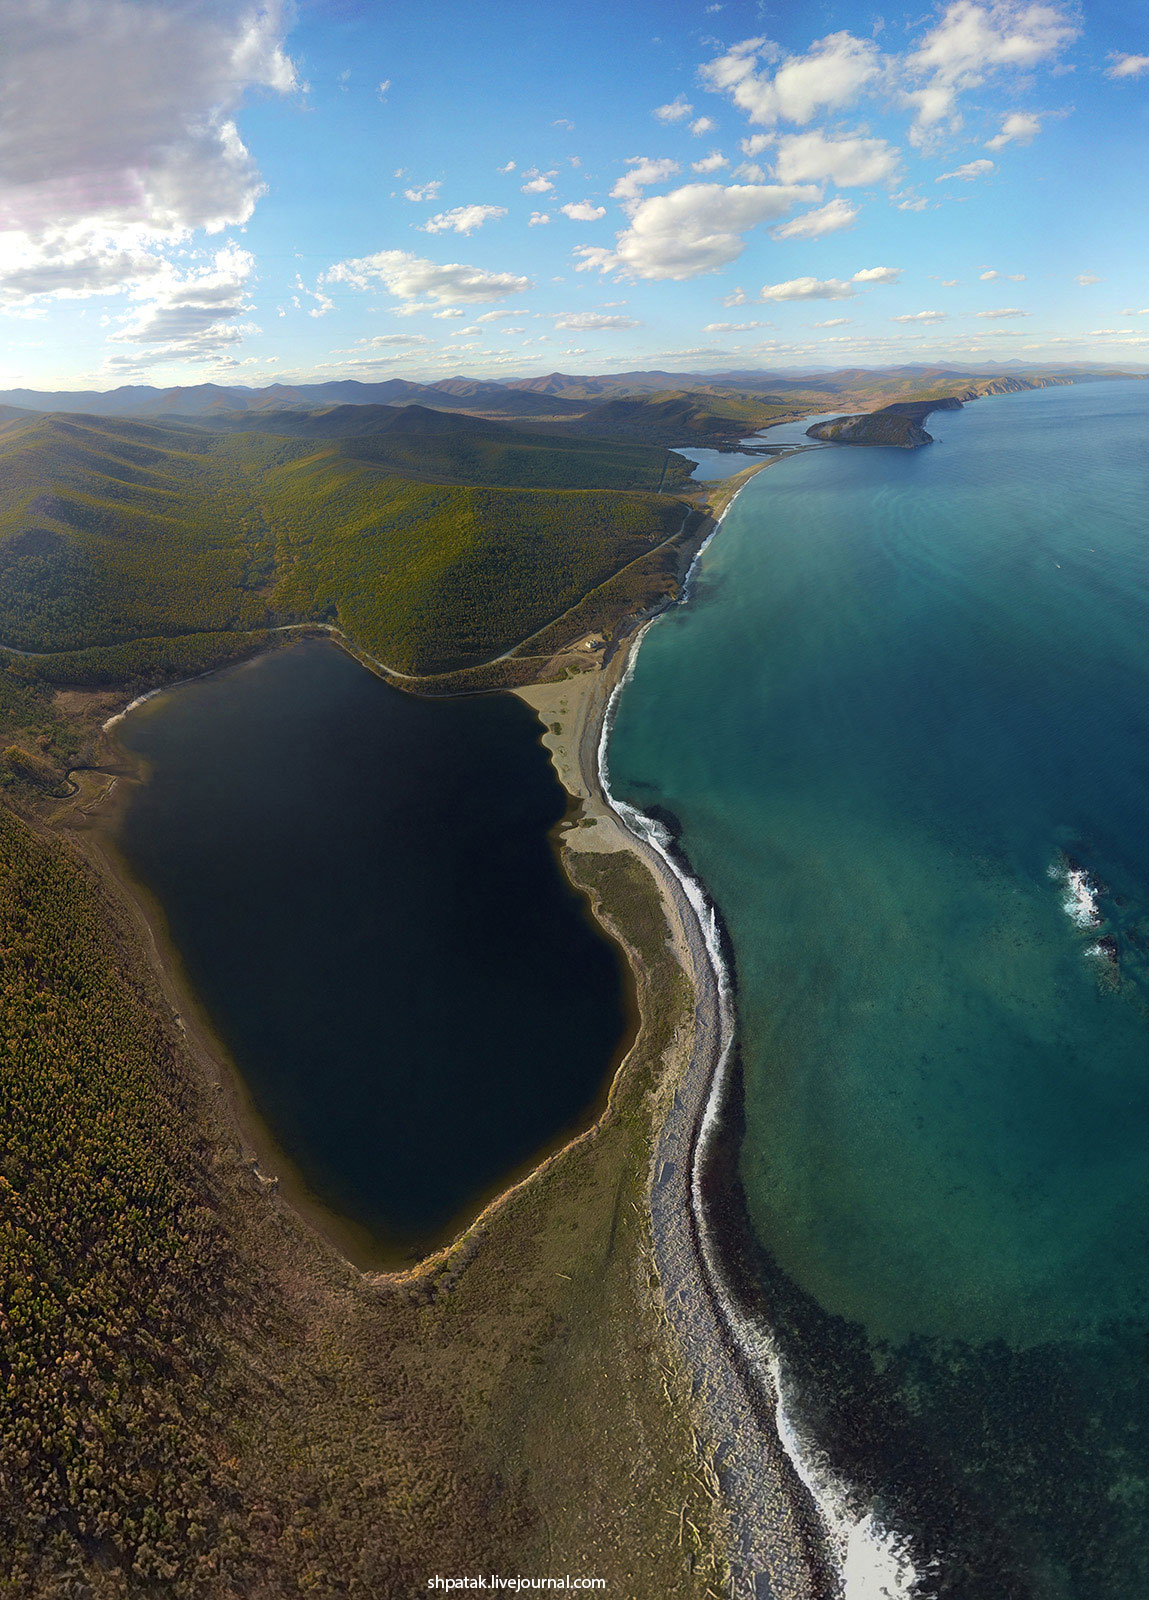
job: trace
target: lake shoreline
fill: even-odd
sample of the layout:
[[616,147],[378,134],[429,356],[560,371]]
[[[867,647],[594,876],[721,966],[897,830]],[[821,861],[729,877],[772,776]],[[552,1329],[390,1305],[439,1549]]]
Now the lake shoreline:
[[128,917],[145,954],[171,1022],[197,1069],[202,1090],[216,1098],[224,1123],[233,1130],[239,1159],[268,1197],[291,1211],[332,1250],[358,1270],[371,1270],[363,1264],[378,1261],[379,1247],[367,1231],[328,1207],[308,1186],[259,1112],[245,1078],[215,1028],[184,965],[158,900],[131,870],[114,840],[115,821],[126,800],[126,786],[141,779],[129,768],[124,751],[124,768],[106,780],[102,788],[79,804],[60,830]]
[[[469,1251],[476,1230],[482,1230],[508,1198],[600,1125],[614,1084],[637,1033],[637,1007],[632,966],[614,933],[607,933],[623,979],[628,1023],[586,1108],[467,1200],[448,1222],[421,1237],[389,1236],[351,1219],[308,1179],[261,1112],[257,1096],[202,999],[169,928],[164,906],[123,853],[118,833],[134,787],[148,780],[148,764],[118,740],[118,714],[104,724],[105,758],[100,768],[77,771],[82,784],[54,816],[53,824],[86,859],[134,923],[160,987],[167,1012],[195,1060],[205,1089],[223,1104],[226,1118],[235,1130],[240,1159],[275,1203],[294,1212],[358,1271],[377,1281],[414,1282],[438,1273],[445,1262]],[[338,637],[324,641],[358,661]],[[601,938],[603,929],[587,908],[585,915]]]

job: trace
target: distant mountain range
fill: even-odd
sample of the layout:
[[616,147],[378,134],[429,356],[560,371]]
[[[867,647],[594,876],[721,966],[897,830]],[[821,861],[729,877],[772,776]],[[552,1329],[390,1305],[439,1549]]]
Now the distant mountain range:
[[651,395],[666,391],[700,393],[731,391],[782,400],[794,395],[826,395],[915,384],[925,386],[994,373],[1067,378],[1133,375],[1145,368],[1076,365],[1042,366],[1013,361],[972,366],[918,365],[872,369],[692,372],[638,371],[604,375],[552,374],[503,382],[456,377],[425,384],[397,378],[373,384],[350,380],[292,385],[278,383],[259,388],[208,383],[162,389],[147,385],[126,385],[110,391],[41,391],[22,388],[0,391],[0,405],[28,410],[158,419],[253,411],[315,410],[338,405],[405,405],[415,403],[437,409],[513,417],[555,419],[583,415],[598,403],[621,397]]

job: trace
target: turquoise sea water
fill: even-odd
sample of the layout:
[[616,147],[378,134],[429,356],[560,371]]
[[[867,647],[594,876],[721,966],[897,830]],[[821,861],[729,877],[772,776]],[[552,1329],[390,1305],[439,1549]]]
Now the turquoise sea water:
[[700,564],[691,601],[651,628],[621,701],[609,748],[612,788],[625,801],[674,813],[685,852],[722,910],[734,950],[745,1125],[737,1168],[756,1247],[751,1269],[797,1391],[798,1420],[888,1523],[913,1533],[922,1595],[1144,1600],[1149,1573],[1149,384],[1112,382],[986,399],[928,424],[940,442],[919,452],[838,447],[772,465],[743,490]]

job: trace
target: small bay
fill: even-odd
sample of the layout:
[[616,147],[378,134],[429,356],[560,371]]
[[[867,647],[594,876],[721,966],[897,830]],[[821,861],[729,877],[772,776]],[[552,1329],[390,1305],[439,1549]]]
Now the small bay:
[[540,742],[535,715],[511,696],[449,701],[418,699],[384,683],[331,643],[309,640],[173,690],[134,710],[120,726],[121,741],[147,766],[118,827],[118,850],[160,906],[191,983],[273,1136],[323,1205],[367,1230],[392,1257],[413,1256],[442,1238],[533,1157],[592,1115],[628,1035],[630,1002],[625,967],[561,872],[549,838],[567,803]]

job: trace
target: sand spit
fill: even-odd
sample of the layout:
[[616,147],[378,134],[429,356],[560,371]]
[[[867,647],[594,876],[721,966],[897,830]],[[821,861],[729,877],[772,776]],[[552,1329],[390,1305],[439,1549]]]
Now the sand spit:
[[818,1577],[817,1515],[778,1438],[773,1419],[740,1360],[700,1244],[691,1193],[698,1140],[728,1037],[719,977],[696,907],[666,857],[650,842],[638,836],[611,803],[600,779],[600,749],[614,698],[624,679],[641,631],[603,669],[589,669],[568,680],[514,691],[536,710],[547,729],[543,739],[565,788],[582,804],[579,818],[563,833],[566,850],[629,851],[646,865],[662,904],[676,958],[692,984],[695,1002],[691,1036],[681,1042],[676,1069],[667,1075],[654,1119],[660,1130],[653,1145],[649,1189],[651,1249],[660,1284],[664,1312],[697,1403],[696,1427],[714,1462],[731,1526],[729,1559],[736,1596],[763,1600],[814,1600],[825,1591]]

